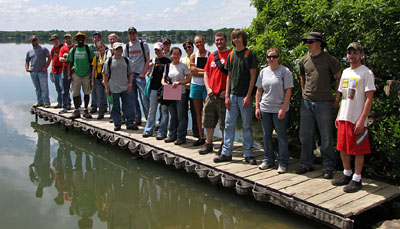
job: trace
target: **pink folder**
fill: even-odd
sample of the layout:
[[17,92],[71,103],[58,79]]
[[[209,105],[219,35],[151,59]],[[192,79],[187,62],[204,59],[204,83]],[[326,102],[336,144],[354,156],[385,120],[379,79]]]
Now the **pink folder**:
[[172,85],[166,85],[164,86],[163,95],[163,99],[166,100],[181,100],[182,89],[182,85],[177,85],[176,89],[175,87],[174,89]]

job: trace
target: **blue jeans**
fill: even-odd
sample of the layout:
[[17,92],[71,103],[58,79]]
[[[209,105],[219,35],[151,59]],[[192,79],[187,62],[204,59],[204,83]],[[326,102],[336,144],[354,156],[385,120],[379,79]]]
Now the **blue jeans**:
[[187,123],[188,117],[187,102],[185,94],[182,93],[181,100],[174,101],[167,105],[162,105],[162,117],[160,127],[158,133],[158,135],[162,136],[166,136],[166,132],[168,124],[169,115],[171,115],[171,119],[169,129],[168,138],[180,140],[186,140],[187,130]]
[[186,94],[185,92],[188,101],[189,101],[191,117],[192,121],[192,131],[194,135],[198,135],[199,134],[199,130],[197,124],[197,118],[195,110],[194,105],[193,99],[189,98],[190,92],[190,90],[188,89],[186,89]]
[[136,82],[135,92],[137,95],[137,102],[135,105],[135,119],[137,122],[141,122],[141,117],[142,119],[140,104],[141,103],[144,115],[145,115],[146,121],[148,116],[149,110],[149,98],[144,95],[144,91],[146,84],[146,78],[140,78],[139,75],[140,74],[134,73],[134,82]]
[[249,157],[253,155],[252,147],[254,142],[253,143],[252,120],[252,101],[248,106],[244,107],[242,105],[244,98],[230,94],[231,106],[230,110],[227,109],[226,112],[225,125],[224,142],[221,154],[230,156],[232,153],[233,145],[235,137],[235,133],[236,121],[240,113],[242,119],[243,135],[243,147],[245,157]]
[[321,137],[321,145],[320,150],[322,155],[323,163],[323,169],[326,171],[330,170],[334,170],[335,164],[335,157],[333,145],[333,121],[332,117],[333,107],[332,102],[316,102],[308,100],[303,99],[301,100],[300,123],[300,128],[299,135],[301,143],[301,154],[300,161],[302,166],[308,167],[312,166],[314,158],[313,150],[315,144],[314,140],[315,124],[316,121]]
[[288,117],[289,113],[287,111],[284,119],[278,120],[278,113],[273,113],[261,112],[261,118],[263,130],[264,138],[263,136],[264,146],[264,162],[271,166],[274,165],[275,155],[273,150],[272,137],[272,132],[274,128],[277,134],[279,151],[278,160],[279,165],[288,168],[289,156],[288,142],[286,130],[287,129]]
[[[89,107],[93,108],[97,109],[97,108],[99,104],[99,103],[96,90],[95,88],[91,88],[91,106]],[[95,82],[95,86],[96,88],[96,84]]]
[[157,109],[158,105],[157,96],[157,90],[151,90],[150,96],[149,99],[150,106],[149,107],[149,112],[147,122],[144,131],[144,133],[150,134],[152,135],[155,124]]
[[56,74],[52,73],[54,78],[54,82],[57,94],[57,103],[62,106],[63,102],[62,103],[63,93],[63,88],[62,73],[58,74]]
[[126,91],[119,93],[112,93],[113,99],[113,104],[111,112],[111,117],[115,126],[121,126],[122,123],[121,118],[121,109],[120,100],[121,98],[126,124],[126,126],[129,127],[133,126],[134,116],[133,108],[132,103],[132,98],[131,94]]
[[65,108],[69,107],[71,106],[70,89],[70,81],[68,79],[68,71],[63,71],[62,79],[63,89],[63,93],[62,102],[63,100],[62,107]]
[[[94,91],[96,95],[99,109],[98,112],[99,115],[104,115],[105,112],[107,108],[107,102],[105,92],[105,88],[103,84],[102,85],[102,80],[98,79],[94,79],[95,81],[95,85],[93,89],[92,87],[92,91]],[[96,106],[97,108],[97,103]]]
[[49,94],[48,81],[47,72],[32,72],[30,73],[33,84],[35,88],[37,104],[39,105],[50,104]]

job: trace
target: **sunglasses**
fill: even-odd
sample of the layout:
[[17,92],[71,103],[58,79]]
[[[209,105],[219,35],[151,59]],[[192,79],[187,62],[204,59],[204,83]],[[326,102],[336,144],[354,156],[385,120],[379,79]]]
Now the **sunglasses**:
[[271,55],[273,56],[267,56],[267,59],[276,59],[280,56],[276,55]]
[[308,40],[304,43],[311,44],[312,44],[317,41],[315,40]]
[[192,46],[187,46],[183,48],[185,49],[185,50],[193,48]]
[[349,55],[353,55],[351,54],[356,55],[360,54],[360,51],[347,51],[348,56]]

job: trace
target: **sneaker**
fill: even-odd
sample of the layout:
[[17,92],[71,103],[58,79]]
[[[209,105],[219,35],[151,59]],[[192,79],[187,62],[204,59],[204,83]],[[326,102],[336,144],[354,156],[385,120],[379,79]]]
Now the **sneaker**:
[[213,159],[214,163],[217,163],[230,161],[232,160],[232,156],[231,155],[227,156],[228,155],[221,155],[223,154],[219,155]]
[[129,130],[138,130],[139,129],[138,126],[134,125],[128,127],[127,125],[126,129]]
[[245,157],[245,161],[249,164],[252,165],[256,165],[257,163],[254,157],[252,156],[248,157]]
[[43,106],[44,105],[39,104],[35,104],[31,107],[35,108]]
[[100,114],[102,115],[98,115],[97,120],[102,120],[104,117],[104,115]]
[[203,138],[199,138],[197,141],[193,142],[193,146],[199,146],[205,144],[205,139]]
[[213,152],[213,145],[214,144],[210,143],[211,144],[207,143],[205,144],[201,147],[202,148],[198,150],[199,154],[202,155],[212,152]]
[[326,179],[332,179],[333,177],[333,171],[331,170],[327,170],[323,171],[323,178]]
[[352,179],[352,176],[347,176],[342,173],[342,174],[339,178],[333,179],[331,183],[333,184],[331,185],[337,186],[341,186],[349,184],[349,183]]
[[299,167],[295,170],[296,175],[297,174],[303,174],[310,171],[313,171],[313,167],[309,167],[301,166]]
[[145,138],[151,137],[153,135],[149,133],[143,133],[142,137],[143,136]]
[[92,114],[96,113],[97,112],[97,108],[91,107],[93,108],[91,108],[89,113]]
[[349,193],[353,193],[359,191],[362,187],[362,183],[360,179],[360,182],[357,182],[353,180],[351,180],[349,184],[345,186],[343,190],[345,191],[343,192]]
[[87,109],[85,109],[83,115],[83,117],[87,119],[91,119],[92,117],[90,114]]
[[53,107],[56,109],[58,109],[62,107],[61,104],[57,104],[57,105]]
[[44,108],[50,108],[50,104],[46,104],[45,103]]
[[167,143],[173,142],[176,140],[171,138],[167,137],[169,138],[164,139],[164,142]]
[[163,140],[166,138],[164,136],[158,135],[156,136],[156,140]]
[[67,108],[67,110],[72,110],[72,109],[71,105],[68,105]]
[[63,114],[67,113],[67,110],[65,109],[61,109],[59,112],[59,114]]
[[186,143],[186,140],[177,140],[173,143],[176,145],[181,145]]
[[266,162],[262,162],[262,164],[261,164],[257,167],[261,170],[265,170],[272,167],[273,166],[268,165]]
[[75,111],[74,109],[74,111],[70,117],[72,119],[80,118],[80,111],[76,109]]
[[281,174],[286,173],[287,172],[287,168],[283,166],[279,165],[278,169],[278,173]]
[[143,123],[140,121],[134,121],[133,124],[137,126],[139,126]]
[[115,126],[114,129],[114,131],[120,131],[121,130],[121,126]]

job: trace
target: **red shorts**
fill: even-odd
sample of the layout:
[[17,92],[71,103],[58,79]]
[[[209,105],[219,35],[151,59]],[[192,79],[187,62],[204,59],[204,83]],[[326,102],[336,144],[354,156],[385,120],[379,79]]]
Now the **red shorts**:
[[365,128],[361,134],[357,136],[354,133],[354,129],[355,125],[353,123],[346,121],[339,121],[338,123],[337,136],[337,150],[344,152],[345,152],[350,155],[370,154],[371,152],[370,148],[368,132],[367,128]]

